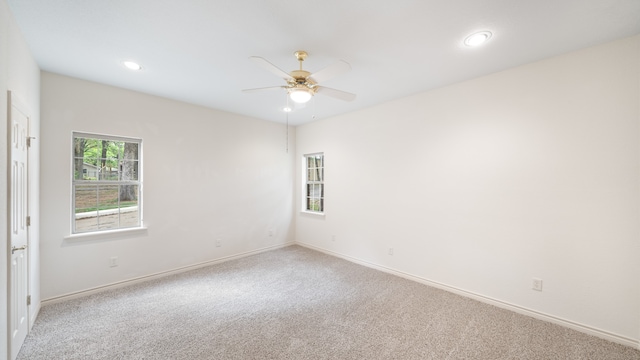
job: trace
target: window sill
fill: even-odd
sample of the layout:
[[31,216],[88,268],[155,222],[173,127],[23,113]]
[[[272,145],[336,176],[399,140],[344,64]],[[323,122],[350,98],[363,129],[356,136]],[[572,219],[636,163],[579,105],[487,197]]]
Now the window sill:
[[324,217],[325,215],[325,213],[323,212],[315,212],[303,210],[300,210],[301,214],[309,215],[313,216]]
[[140,227],[121,229],[100,231],[83,233],[73,234],[64,237],[64,241],[72,241],[93,240],[97,240],[109,238],[120,238],[131,235],[142,234],[146,235],[148,228],[143,226]]

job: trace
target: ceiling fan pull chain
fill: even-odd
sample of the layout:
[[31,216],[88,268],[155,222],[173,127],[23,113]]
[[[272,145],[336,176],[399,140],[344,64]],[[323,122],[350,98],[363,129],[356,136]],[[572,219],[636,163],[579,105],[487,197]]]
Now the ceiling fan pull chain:
[[312,116],[312,120],[315,120],[316,118],[316,109],[315,98],[311,101],[313,101],[312,107],[313,106]]
[[285,111],[286,119],[286,152],[288,155],[289,145],[289,113],[291,109],[289,106],[289,96],[287,95],[285,95],[286,107],[287,111]]

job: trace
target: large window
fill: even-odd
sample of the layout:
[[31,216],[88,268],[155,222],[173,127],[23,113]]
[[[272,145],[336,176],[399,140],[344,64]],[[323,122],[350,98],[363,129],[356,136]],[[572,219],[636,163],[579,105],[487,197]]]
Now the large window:
[[317,154],[305,155],[305,165],[306,169],[305,174],[305,192],[306,190],[305,207],[306,211],[322,213],[324,212],[324,154]]
[[141,227],[141,139],[81,133],[73,133],[72,170],[72,233],[81,233]]

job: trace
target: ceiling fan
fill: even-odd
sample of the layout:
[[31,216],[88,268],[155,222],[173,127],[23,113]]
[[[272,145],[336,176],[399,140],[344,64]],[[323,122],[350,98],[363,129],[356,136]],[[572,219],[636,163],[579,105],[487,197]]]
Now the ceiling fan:
[[328,96],[345,101],[351,101],[355,99],[356,95],[354,94],[318,85],[323,82],[340,74],[350,71],[351,67],[347,62],[340,60],[332,65],[312,74],[302,68],[302,63],[308,56],[308,52],[300,50],[295,52],[294,54],[300,65],[299,70],[294,70],[288,73],[277,67],[262,57],[254,56],[248,58],[261,67],[284,79],[287,85],[250,89],[246,89],[242,92],[253,92],[266,90],[285,89],[293,102],[301,104],[308,102],[316,93]]

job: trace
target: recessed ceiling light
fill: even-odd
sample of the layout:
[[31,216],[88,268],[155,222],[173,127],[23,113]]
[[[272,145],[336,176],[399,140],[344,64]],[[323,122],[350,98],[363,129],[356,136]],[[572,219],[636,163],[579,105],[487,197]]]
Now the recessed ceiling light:
[[282,109],[284,112],[288,112],[287,113],[292,111],[292,108],[290,107],[285,107]]
[[492,33],[488,31],[483,31],[472,34],[465,38],[464,43],[467,46],[471,47],[475,47],[480,45],[484,43],[490,39],[492,35]]
[[142,66],[139,64],[133,61],[122,61],[123,65],[128,68],[128,69],[137,71],[142,69]]

